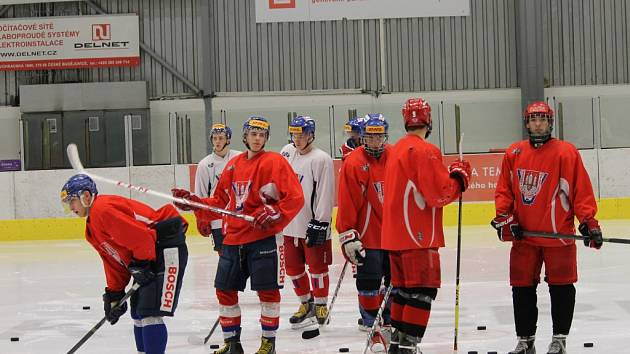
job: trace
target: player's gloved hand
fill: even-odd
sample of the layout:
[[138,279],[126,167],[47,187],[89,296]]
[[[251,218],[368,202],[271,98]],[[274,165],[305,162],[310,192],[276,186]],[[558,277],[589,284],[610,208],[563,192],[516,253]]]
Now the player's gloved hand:
[[497,234],[499,239],[503,241],[521,240],[523,237],[522,231],[519,225],[516,217],[512,214],[501,214],[493,219],[491,222],[491,226],[497,230]]
[[222,230],[223,229],[218,228],[216,229],[211,229],[213,247],[214,251],[219,252],[219,254],[222,250],[224,236]]
[[104,307],[104,311],[107,321],[112,325],[118,322],[119,318],[127,311],[127,303],[125,302],[119,306],[115,307],[122,298],[124,297],[125,293],[124,291],[111,291],[106,288],[103,297]]
[[361,266],[364,262],[366,253],[361,242],[359,233],[354,228],[339,234],[339,241],[341,245],[343,254],[346,260],[353,264]]
[[460,160],[458,159],[449,165],[448,170],[451,178],[455,178],[459,181],[460,185],[460,190],[463,192],[468,188],[472,172],[470,163],[464,160]]
[[142,286],[147,285],[155,279],[155,275],[152,269],[152,262],[147,260],[137,260],[133,259],[128,266],[128,269],[132,276],[135,282]]
[[196,225],[199,232],[202,236],[207,237],[211,235],[212,231],[211,220],[205,219],[201,217],[197,217],[199,218],[196,218]]
[[313,218],[307,225],[306,236],[306,243],[307,247],[311,247],[323,245],[326,241],[328,234],[329,222],[321,222]]
[[252,223],[253,227],[264,230],[272,226],[280,220],[282,216],[278,210],[274,207],[270,205],[266,205],[261,208],[253,215],[254,219]]
[[[201,198],[191,193],[187,190],[178,188],[171,189],[173,197],[180,198],[199,203],[203,203]],[[192,211],[200,209],[191,205],[178,202],[172,202],[176,207],[184,211]]]
[[602,234],[601,229],[596,219],[592,218],[593,219],[588,219],[581,223],[578,228],[579,232],[584,236],[584,245],[588,247],[599,249],[603,246],[603,238]]

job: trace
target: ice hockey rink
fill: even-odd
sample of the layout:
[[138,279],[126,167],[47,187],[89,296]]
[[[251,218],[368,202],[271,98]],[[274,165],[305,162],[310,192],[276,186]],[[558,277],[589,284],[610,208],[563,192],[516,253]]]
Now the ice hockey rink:
[[[104,286],[103,272],[100,259],[84,240],[70,241],[30,241],[1,243],[0,259],[2,300],[0,304],[0,353],[65,353],[103,316],[101,297]],[[464,226],[463,231],[460,298],[459,353],[485,353],[492,351],[505,354],[515,346],[510,288],[507,281],[509,244],[501,244],[489,226]],[[630,339],[630,290],[628,245],[606,243],[600,252],[579,245],[579,277],[575,315],[567,349],[569,353],[627,353]],[[166,320],[169,331],[168,353],[212,353],[208,346],[192,345],[187,342],[190,336],[205,336],[218,315],[217,304],[212,286],[217,260],[207,239],[193,236],[188,239],[190,257],[177,316]],[[355,285],[351,274],[347,272],[333,310],[331,323],[316,339],[302,340],[299,331],[290,330],[287,319],[297,308],[298,302],[289,286],[282,291],[281,322],[277,342],[277,353],[337,353],[340,347],[348,347],[351,353],[362,353],[367,335],[358,330],[356,324],[358,315]],[[447,247],[441,250],[443,284],[434,303],[428,330],[420,349],[425,354],[452,353],[454,328],[456,228],[450,226],[447,230]],[[116,326],[106,324],[79,349],[78,353],[135,353],[131,320],[127,313]],[[242,309],[243,344],[246,354],[258,350],[260,334],[258,300],[253,292],[247,290],[239,296]],[[538,353],[545,353],[551,337],[550,307],[547,286],[539,286],[539,324],[536,344]],[[602,222],[605,237],[624,237],[630,233],[630,220],[609,220]],[[343,257],[336,251],[331,269],[331,296],[342,267]],[[221,332],[218,328],[208,344],[222,344]],[[584,348],[585,341],[594,343],[593,348]],[[10,337],[20,337],[18,342],[10,341]],[[478,330],[477,326],[486,326],[486,330]]]

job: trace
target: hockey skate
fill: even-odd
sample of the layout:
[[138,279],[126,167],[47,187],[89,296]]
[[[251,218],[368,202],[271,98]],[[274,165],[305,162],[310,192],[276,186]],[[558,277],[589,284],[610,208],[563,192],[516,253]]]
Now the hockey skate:
[[292,329],[300,329],[317,323],[316,313],[315,310],[315,306],[313,302],[309,301],[301,304],[297,312],[296,311],[289,320]]
[[224,346],[221,348],[213,352],[215,354],[244,354],[244,351],[240,341],[240,331],[234,336],[224,340]]
[[381,329],[377,329],[370,338],[369,343],[369,348],[372,353],[387,353],[387,350],[389,342],[385,336]]
[[274,354],[276,353],[275,348],[275,337],[273,338],[261,337],[261,344],[259,349],[258,350],[255,354]]
[[324,325],[328,323],[325,323],[328,317],[329,312],[327,307],[326,304],[316,304],[315,307],[315,314],[317,321],[320,326]]
[[372,328],[365,325],[364,326],[364,322],[362,318],[359,318],[357,323],[358,325],[358,329],[361,331],[365,332],[369,332],[371,329]]
[[417,346],[421,338],[416,337],[400,332],[399,337],[399,342],[397,354],[423,354],[417,350]]
[[399,335],[400,333],[398,329],[393,329],[393,331],[390,336],[391,338],[389,345],[388,352],[388,354],[398,354],[399,344]]
[[530,336],[528,337],[520,337],[518,338],[518,342],[516,348],[512,351],[511,351],[507,354],[535,354],[536,352],[534,344],[535,337],[534,336]]
[[566,347],[566,336],[564,335],[553,335],[547,354],[567,354]]

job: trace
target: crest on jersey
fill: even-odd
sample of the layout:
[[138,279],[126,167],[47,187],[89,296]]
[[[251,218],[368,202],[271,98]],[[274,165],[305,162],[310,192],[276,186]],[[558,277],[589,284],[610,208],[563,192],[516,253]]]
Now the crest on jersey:
[[250,189],[251,185],[251,181],[236,181],[232,183],[232,188],[235,195],[235,199],[236,207],[235,211],[239,212],[243,210],[243,205],[248,196]]
[[378,182],[373,183],[373,184],[374,187],[378,198],[382,205],[384,202],[384,182],[380,181]]
[[517,169],[517,174],[519,182],[519,187],[521,194],[522,201],[524,205],[532,205],[534,202],[536,197],[542,188],[545,181],[549,174],[545,172],[521,169]]

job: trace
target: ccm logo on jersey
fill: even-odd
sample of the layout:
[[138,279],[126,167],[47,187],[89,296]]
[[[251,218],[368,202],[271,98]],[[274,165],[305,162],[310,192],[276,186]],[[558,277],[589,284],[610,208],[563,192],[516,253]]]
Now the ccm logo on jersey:
[[165,270],[160,309],[161,311],[172,312],[173,304],[177,287],[177,282],[179,270],[179,254],[177,248],[164,249]]

